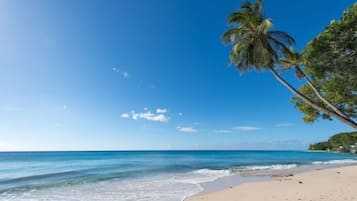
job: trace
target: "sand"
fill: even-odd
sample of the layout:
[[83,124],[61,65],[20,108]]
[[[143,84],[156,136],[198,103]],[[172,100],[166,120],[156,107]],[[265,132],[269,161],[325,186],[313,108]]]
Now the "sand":
[[348,166],[330,169],[318,170],[287,177],[272,178],[274,179],[270,181],[266,181],[249,183],[245,183],[219,191],[191,197],[184,200],[187,201],[301,201],[357,201],[357,166]]

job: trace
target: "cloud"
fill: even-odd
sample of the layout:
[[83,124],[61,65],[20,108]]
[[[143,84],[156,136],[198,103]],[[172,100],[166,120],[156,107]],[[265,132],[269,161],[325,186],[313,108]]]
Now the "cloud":
[[130,118],[129,114],[128,113],[124,113],[120,116],[123,118]]
[[22,146],[19,146],[19,144],[13,144],[13,142],[6,141],[0,140],[0,152],[3,151],[16,151],[20,150]]
[[232,130],[216,130],[213,132],[218,133],[231,133],[234,131]]
[[275,127],[280,127],[278,128],[283,127],[290,127],[294,125],[293,123],[278,123],[280,124],[276,124]]
[[183,113],[181,112],[178,113],[179,116],[183,116]]
[[122,73],[123,77],[127,78],[129,75],[127,72],[122,72],[121,75]]
[[122,77],[127,78],[129,77],[129,73],[125,71],[122,71],[115,67],[113,67],[112,70],[113,72],[118,73],[122,76]]
[[247,131],[260,130],[260,128],[252,126],[238,126],[231,128],[234,130],[243,131]]
[[218,129],[213,131],[213,132],[218,133],[236,133],[250,131],[258,130],[262,129],[254,126],[235,126],[237,127],[233,127],[228,129]]
[[13,147],[16,146],[7,142],[1,141],[0,143],[0,147]]
[[158,108],[156,111],[156,113],[158,113],[161,114],[159,113],[163,114],[167,112],[167,109],[162,109]]
[[177,127],[177,128],[180,132],[189,133],[193,133],[197,132],[197,129],[196,129],[192,127]]
[[139,118],[145,119],[151,121],[163,122],[167,122],[168,120],[168,118],[163,114],[152,113],[148,111],[148,112],[143,113],[139,113]]
[[169,121],[169,117],[164,114],[167,112],[167,109],[157,109],[155,113],[154,113],[150,111],[149,112],[147,108],[144,108],[144,112],[136,112],[133,110],[129,113],[123,113],[120,118],[124,118],[128,119],[130,118],[134,120],[144,119],[145,120],[159,122],[167,122]]

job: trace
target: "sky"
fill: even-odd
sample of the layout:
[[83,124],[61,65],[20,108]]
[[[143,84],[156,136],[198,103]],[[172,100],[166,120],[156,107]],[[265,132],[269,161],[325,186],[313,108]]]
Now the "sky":
[[[108,150],[197,149],[282,149],[305,150],[310,143],[326,139],[337,132],[353,130],[338,121],[319,120],[312,124],[303,123],[301,114],[289,101],[292,94],[285,88],[268,72],[247,72],[241,75],[228,62],[229,46],[222,45],[221,36],[228,29],[227,16],[239,8],[243,1],[239,0],[169,0],[123,0],[117,1],[71,0],[0,0],[0,151],[39,150]],[[274,29],[286,31],[296,39],[296,48],[301,51],[305,44],[319,34],[331,20],[340,18],[344,9],[353,4],[354,0],[302,0],[298,1],[264,0],[265,15],[273,20]],[[297,88],[301,84],[290,71],[282,75]]]

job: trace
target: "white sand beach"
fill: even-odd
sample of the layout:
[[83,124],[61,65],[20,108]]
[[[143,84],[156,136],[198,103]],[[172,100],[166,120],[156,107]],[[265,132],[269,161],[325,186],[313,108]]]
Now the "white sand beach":
[[357,200],[357,166],[348,166],[344,167],[334,168],[331,169],[317,170],[292,176],[275,178],[270,181],[247,183],[242,184],[216,192],[193,196],[184,200],[187,201],[256,201],[287,201],[291,200],[312,201],[353,201]]

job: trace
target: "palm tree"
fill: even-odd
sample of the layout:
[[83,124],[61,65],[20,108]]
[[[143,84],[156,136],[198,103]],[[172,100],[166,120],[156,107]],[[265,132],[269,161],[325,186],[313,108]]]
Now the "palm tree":
[[333,116],[354,128],[357,129],[357,124],[349,119],[344,117],[333,111],[317,104],[296,89],[281,77],[275,69],[275,65],[279,63],[279,57],[284,52],[290,51],[290,47],[294,44],[294,39],[286,33],[281,31],[275,31],[271,30],[273,24],[271,20],[263,16],[262,0],[257,0],[253,3],[247,2],[240,7],[239,11],[231,14],[228,18],[228,23],[234,25],[234,27],[225,32],[221,40],[226,44],[231,44],[231,48],[230,59],[231,63],[235,64],[238,70],[242,73],[247,70],[253,69],[258,70],[269,70],[274,76],[280,82],[299,98],[315,109],[329,116]]
[[280,61],[281,66],[286,69],[293,67],[298,78],[300,79],[304,79],[307,83],[308,85],[313,91],[319,99],[335,112],[341,116],[347,119],[349,119],[342,111],[337,108],[327,100],[323,97],[319,91],[306,75],[302,69],[301,70],[300,65],[304,65],[305,64],[305,60],[303,59],[302,55],[297,52],[291,48],[290,47],[290,51],[286,52],[284,52],[284,58],[281,58]]

